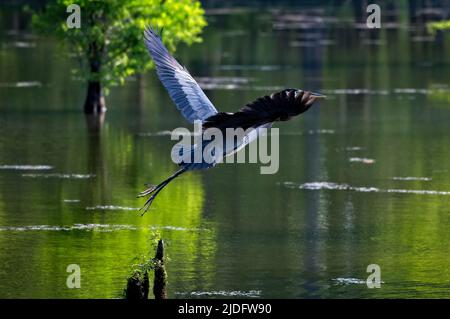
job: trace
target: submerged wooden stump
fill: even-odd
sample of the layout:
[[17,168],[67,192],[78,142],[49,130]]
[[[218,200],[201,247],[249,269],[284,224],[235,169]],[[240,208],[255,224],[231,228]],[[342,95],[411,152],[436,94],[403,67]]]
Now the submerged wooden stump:
[[146,299],[148,298],[149,286],[149,282],[148,275],[146,272],[144,275],[144,279],[142,282],[139,278],[137,273],[136,272],[133,276],[128,279],[126,291],[126,299],[133,300],[137,300]]
[[159,240],[154,261],[155,259],[154,282],[153,293],[156,300],[163,299],[167,299],[167,292],[166,288],[167,280],[167,274],[165,270],[164,261],[164,244],[163,239]]
[[[166,287],[167,283],[167,274],[165,270],[164,259],[164,243],[162,239],[158,243],[155,256],[153,260],[154,266],[154,279],[153,294],[157,300],[167,298],[167,291]],[[149,289],[149,278],[147,270],[143,275],[143,279],[140,278],[140,274],[137,270],[128,280],[126,289],[125,294],[126,299],[131,300],[137,300],[148,299]]]

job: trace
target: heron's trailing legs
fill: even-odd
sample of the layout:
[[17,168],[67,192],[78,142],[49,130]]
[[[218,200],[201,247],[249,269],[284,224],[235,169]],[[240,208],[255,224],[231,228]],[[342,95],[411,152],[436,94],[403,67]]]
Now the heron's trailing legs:
[[152,185],[148,185],[149,187],[145,190],[137,195],[140,197],[146,196],[152,194],[150,198],[146,201],[145,205],[140,209],[145,211],[143,211],[142,215],[143,215],[147,212],[153,201],[160,191],[168,184],[174,179],[183,173],[187,171],[186,168],[182,168],[156,186]]

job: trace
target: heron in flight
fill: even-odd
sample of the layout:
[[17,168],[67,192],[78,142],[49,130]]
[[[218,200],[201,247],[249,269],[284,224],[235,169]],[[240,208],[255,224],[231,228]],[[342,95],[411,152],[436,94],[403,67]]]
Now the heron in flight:
[[[185,119],[191,123],[195,121],[201,121],[203,131],[209,128],[215,128],[224,132],[228,128],[241,128],[250,132],[238,141],[234,142],[232,149],[224,149],[220,157],[227,156],[244,147],[255,139],[265,130],[269,128],[277,121],[286,121],[308,110],[316,100],[326,96],[298,89],[287,89],[259,98],[233,113],[218,112],[214,106],[185,67],[180,65],[163,44],[161,38],[153,28],[149,27],[144,32],[144,41],[148,51],[155,64],[158,77],[168,92],[172,100]],[[201,163],[183,162],[179,163],[181,168],[168,178],[157,185],[148,185],[147,189],[140,193],[137,197],[150,196],[142,208],[145,214],[160,191],[173,180],[182,174],[190,170],[205,169],[215,166],[218,160],[210,162],[202,161]],[[193,153],[196,147],[202,147],[206,145],[192,145],[189,151]]]

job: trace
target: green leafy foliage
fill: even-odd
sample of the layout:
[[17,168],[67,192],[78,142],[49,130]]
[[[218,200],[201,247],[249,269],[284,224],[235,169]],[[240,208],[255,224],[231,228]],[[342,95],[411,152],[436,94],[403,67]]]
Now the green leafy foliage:
[[[127,282],[133,281],[144,285],[144,282],[149,279],[149,274],[156,269],[161,266],[161,262],[155,258],[150,257],[157,251],[158,243],[161,238],[161,234],[157,231],[151,233],[150,239],[149,241],[151,248],[147,255],[145,254],[140,255],[133,258],[133,263],[130,267],[129,272],[127,276]],[[127,295],[127,288],[122,291],[120,296],[125,299]],[[164,262],[168,261],[168,258],[164,257]],[[167,278],[167,273],[165,273],[165,278]]]
[[[157,231],[151,233],[149,242],[151,247],[147,255],[143,254],[139,256],[137,256],[133,259],[133,263],[130,268],[130,272],[128,278],[134,277],[142,281],[145,273],[149,272],[155,268],[158,264],[157,260],[150,256],[154,255],[159,241],[161,238],[161,234]],[[165,258],[166,262],[169,258]]]
[[146,26],[151,25],[156,28],[163,29],[163,41],[170,51],[174,52],[178,44],[182,42],[188,44],[201,41],[199,35],[206,24],[204,13],[198,0],[106,0],[102,1],[80,0],[76,2],[81,8],[81,28],[68,28],[66,21],[70,13],[66,12],[67,7],[74,2],[71,0],[55,0],[50,3],[40,12],[34,12],[32,20],[33,25],[41,34],[57,36],[70,50],[70,55],[80,60],[80,68],[74,71],[83,78],[90,81],[99,81],[106,87],[123,83],[125,78],[137,72],[143,72],[153,66],[143,43],[143,31]]
[[446,31],[450,30],[450,20],[445,20],[447,21],[441,21],[431,22],[427,24],[427,28],[430,33],[434,35],[435,35],[437,31]]

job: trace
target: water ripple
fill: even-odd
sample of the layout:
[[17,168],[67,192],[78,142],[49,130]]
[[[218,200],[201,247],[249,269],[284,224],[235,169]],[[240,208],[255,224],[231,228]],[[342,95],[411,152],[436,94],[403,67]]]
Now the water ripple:
[[49,170],[53,169],[53,167],[48,165],[0,165],[0,170]]
[[332,279],[336,284],[337,285],[341,285],[358,284],[366,284],[366,281],[361,279],[355,278],[336,278]]
[[[146,132],[138,133],[137,135],[141,137],[145,137],[162,136],[170,136],[172,135],[172,131],[168,130],[162,130],[164,131],[152,132]],[[200,134],[193,132],[187,132],[185,133],[181,131],[176,133],[177,136],[195,136],[200,135]]]
[[281,69],[281,65],[221,65],[217,67],[219,70],[223,70],[230,71],[228,70],[235,71],[247,70],[256,71],[272,71]]
[[175,226],[165,225],[167,226],[150,226],[149,230],[163,230],[180,231],[209,231],[208,229],[202,228],[190,228]]
[[348,146],[350,147],[346,147],[345,150],[348,151],[358,151],[363,150],[363,148],[358,146]]
[[425,177],[392,177],[392,180],[403,181],[431,181],[432,179],[433,178]]
[[203,296],[213,296],[234,297],[247,297],[256,298],[260,297],[261,293],[261,291],[257,290],[251,290],[249,291],[204,291],[182,292],[176,292],[176,294],[181,295],[188,295],[200,297]]
[[408,194],[425,195],[429,195],[450,196],[450,191],[428,190],[401,189],[383,189],[375,187],[359,187],[351,186],[347,184],[343,184],[328,182],[313,182],[301,184],[297,184],[292,182],[285,182],[281,184],[286,187],[294,189],[313,190],[339,190],[361,192],[368,193],[366,192],[381,193],[389,193]]
[[[331,280],[334,281],[336,285],[346,285],[357,284],[362,285],[367,284],[366,280],[356,278],[348,277],[350,278],[340,277],[339,278],[335,278]],[[386,282],[380,281],[380,283],[384,283]]]
[[10,226],[0,227],[0,231],[71,231],[75,230],[92,231],[98,231],[107,232],[121,230],[134,230],[138,229],[134,226],[128,225],[120,225],[98,224],[75,224],[71,226],[42,225],[38,225],[16,226]]
[[25,81],[23,82],[6,82],[0,83],[0,87],[11,88],[22,88],[37,87],[41,87],[42,85],[42,83],[37,81]]
[[31,178],[51,178],[70,179],[87,179],[95,177],[97,175],[91,174],[65,174],[55,173],[52,173],[48,174],[22,174],[22,177]]
[[201,88],[205,90],[211,90],[215,89],[230,90],[242,89],[242,86],[247,84],[252,81],[252,79],[243,77],[198,77],[196,80]]
[[386,89],[375,89],[357,88],[335,89],[323,90],[322,92],[326,94],[333,95],[384,95],[382,96],[394,94],[399,95],[427,95],[435,93],[449,93],[450,89],[446,87],[441,87],[439,88],[395,88],[390,90]]
[[159,230],[182,231],[209,231],[208,229],[200,228],[190,228],[175,226],[168,225],[160,226],[139,226],[123,224],[101,224],[91,223],[89,224],[74,224],[69,226],[49,225],[35,225],[13,226],[0,226],[0,231],[12,231],[16,232],[33,231],[89,231],[108,232],[124,230],[129,230],[133,231],[140,230]]
[[131,211],[135,211],[140,210],[140,208],[128,207],[119,206],[111,205],[96,205],[98,206],[88,207],[84,208],[87,210],[114,210]]
[[376,160],[368,158],[350,157],[352,158],[349,158],[349,162],[359,162],[365,164],[374,164]]

